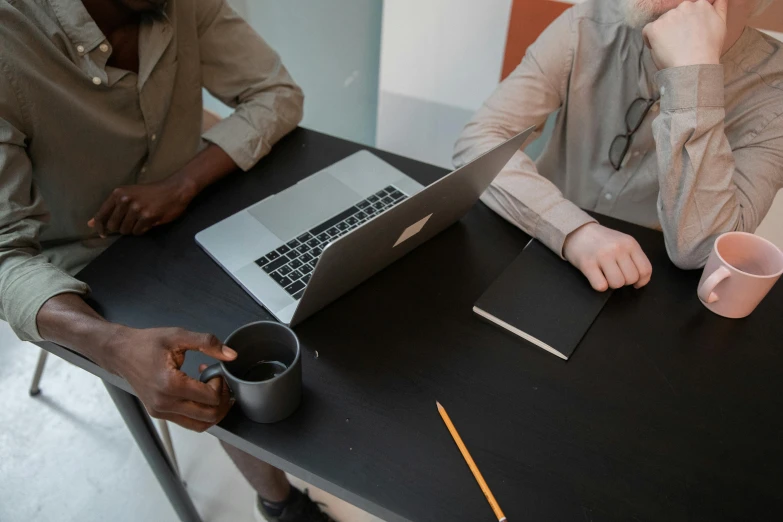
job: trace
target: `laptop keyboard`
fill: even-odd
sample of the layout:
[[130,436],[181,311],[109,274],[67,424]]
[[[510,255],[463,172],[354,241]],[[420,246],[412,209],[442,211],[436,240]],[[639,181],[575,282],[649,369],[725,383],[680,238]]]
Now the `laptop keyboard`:
[[352,207],[306,232],[293,240],[255,261],[265,272],[294,298],[300,299],[316,265],[318,259],[328,244],[334,241],[408,197],[396,188],[388,186]]

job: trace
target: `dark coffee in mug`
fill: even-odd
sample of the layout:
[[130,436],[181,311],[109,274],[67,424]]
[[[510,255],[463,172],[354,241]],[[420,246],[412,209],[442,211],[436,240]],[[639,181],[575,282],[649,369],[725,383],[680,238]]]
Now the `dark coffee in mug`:
[[262,361],[257,362],[249,367],[246,371],[240,378],[246,381],[257,382],[266,381],[274,378],[283,373],[288,367],[287,365],[279,361]]
[[302,375],[300,346],[296,335],[287,327],[279,323],[261,321],[246,325],[238,329],[227,338],[224,344],[235,350],[238,355],[235,360],[215,364],[207,368],[200,376],[201,382],[206,382],[215,377],[222,375],[242,412],[253,421],[264,423],[273,423],[288,417],[299,405],[302,394]]

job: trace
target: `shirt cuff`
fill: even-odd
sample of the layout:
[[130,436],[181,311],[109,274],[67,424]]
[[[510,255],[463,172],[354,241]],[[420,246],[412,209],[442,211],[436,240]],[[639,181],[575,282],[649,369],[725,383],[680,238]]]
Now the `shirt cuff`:
[[226,152],[243,171],[248,171],[265,155],[271,150],[271,146],[259,135],[258,131],[249,124],[239,114],[235,113],[216,124],[202,135],[203,139],[216,145]]
[[28,270],[24,270],[19,274],[15,274],[15,278],[5,289],[6,294],[2,297],[3,309],[6,315],[6,319],[18,337],[23,341],[38,342],[43,341],[37,326],[37,315],[42,306],[51,298],[66,293],[73,293],[86,296],[90,290],[88,285],[74,278],[52,265],[40,265]]
[[537,223],[535,237],[563,259],[563,248],[568,235],[577,229],[589,223],[598,222],[596,220],[569,200],[564,200],[541,214]]
[[701,107],[724,107],[724,72],[723,65],[696,65],[692,66],[678,67],[665,69],[656,73],[655,79],[661,94],[661,110],[668,111]]

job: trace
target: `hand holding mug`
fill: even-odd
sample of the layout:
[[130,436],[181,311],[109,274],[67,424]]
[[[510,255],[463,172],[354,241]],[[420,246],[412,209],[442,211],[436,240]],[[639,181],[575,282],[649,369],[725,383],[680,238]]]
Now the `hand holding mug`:
[[302,388],[301,349],[297,338],[293,331],[279,323],[262,321],[243,326],[230,335],[225,342],[227,346],[231,346],[239,355],[233,360],[224,360],[211,366],[202,365],[199,369],[201,373],[200,378],[202,382],[217,383],[224,379],[239,407],[246,416],[255,422],[266,423],[278,422],[292,414],[297,408],[301,400]]

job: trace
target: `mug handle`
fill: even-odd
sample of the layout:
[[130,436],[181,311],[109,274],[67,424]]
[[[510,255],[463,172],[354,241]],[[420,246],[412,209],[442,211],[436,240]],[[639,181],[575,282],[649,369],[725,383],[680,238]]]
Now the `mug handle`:
[[730,276],[731,276],[731,272],[724,266],[721,266],[710,275],[698,289],[698,297],[704,302],[710,304],[717,302],[719,300],[719,296],[714,291],[718,284]]
[[207,368],[200,374],[199,379],[203,384],[214,378],[223,376],[222,369],[220,363],[215,363]]

